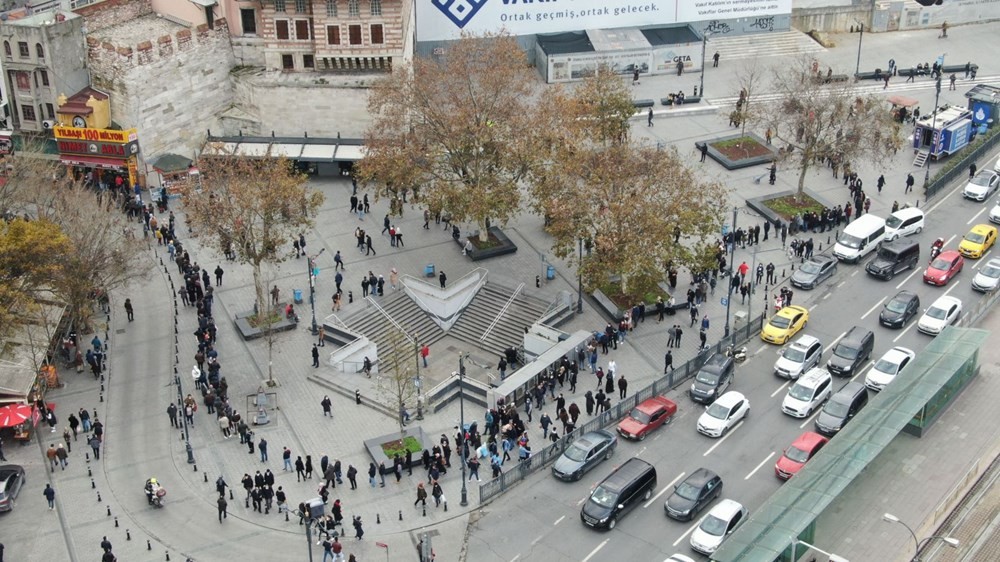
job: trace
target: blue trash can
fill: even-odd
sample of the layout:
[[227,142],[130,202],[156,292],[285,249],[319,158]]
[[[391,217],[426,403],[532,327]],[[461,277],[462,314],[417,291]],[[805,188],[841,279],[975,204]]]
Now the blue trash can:
[[300,289],[293,289],[293,293],[294,303],[297,304],[302,304],[303,302],[302,290]]
[[549,280],[553,280],[555,277],[555,267],[552,265],[548,265],[546,271],[546,279]]
[[425,267],[425,277],[434,277],[435,275],[435,265],[433,264],[427,264]]

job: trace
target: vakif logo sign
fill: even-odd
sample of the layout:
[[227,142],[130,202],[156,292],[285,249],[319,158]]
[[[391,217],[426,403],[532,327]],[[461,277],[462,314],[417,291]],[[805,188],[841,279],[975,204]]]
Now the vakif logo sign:
[[457,39],[463,31],[474,33],[494,32],[504,29],[514,35],[526,35],[608,28],[635,27],[790,14],[793,0],[453,0],[419,0],[417,4],[417,41],[435,41]]

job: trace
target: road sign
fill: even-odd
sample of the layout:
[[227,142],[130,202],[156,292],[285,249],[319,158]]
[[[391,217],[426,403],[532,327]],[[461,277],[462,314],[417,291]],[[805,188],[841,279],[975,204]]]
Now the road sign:
[[728,306],[728,298],[726,297],[722,297],[720,302],[722,306]]

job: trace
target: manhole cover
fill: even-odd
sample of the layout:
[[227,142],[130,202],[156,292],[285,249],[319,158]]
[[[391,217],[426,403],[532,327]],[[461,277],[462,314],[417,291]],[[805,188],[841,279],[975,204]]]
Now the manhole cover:
[[124,329],[117,329],[116,332],[116,334],[123,334],[127,331]]

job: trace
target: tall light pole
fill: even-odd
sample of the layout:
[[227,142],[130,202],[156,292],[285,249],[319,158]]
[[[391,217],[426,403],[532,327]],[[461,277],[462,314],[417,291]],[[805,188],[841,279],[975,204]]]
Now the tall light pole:
[[583,310],[582,297],[582,263],[583,243],[583,239],[579,237],[578,242],[578,297],[576,311],[577,314],[582,314]]
[[326,250],[323,247],[317,254],[311,257],[307,257],[307,261],[310,295],[310,303],[312,312],[311,335],[318,335],[318,330],[316,318],[315,299],[315,278],[318,273],[318,269],[316,266],[316,259]]
[[460,402],[460,422],[459,433],[461,436],[461,442],[459,446],[459,454],[461,465],[462,486],[461,491],[460,506],[464,507],[468,505],[466,478],[465,438],[464,427],[464,378],[465,374],[464,359],[466,354],[462,353],[459,357],[459,370],[458,375],[460,379],[460,386],[459,390]]
[[702,68],[699,91],[701,97],[705,97],[704,88],[704,77],[707,69],[706,60],[707,38],[713,34],[703,29],[702,36]]
[[724,326],[724,337],[728,338],[730,334],[730,309],[733,292],[733,285],[732,280],[735,273],[734,263],[735,245],[736,243],[735,236],[737,224],[737,218],[738,208],[734,207],[733,212],[733,219],[732,226],[730,230],[730,234],[732,242],[731,247],[729,264],[730,278],[728,285],[726,304],[726,318]]
[[855,76],[859,75],[860,68],[860,64],[862,43],[864,30],[864,24],[856,20],[855,20],[859,25],[859,39],[857,59],[856,69]]
[[928,543],[933,540],[940,539],[952,548],[957,548],[960,544],[959,540],[949,536],[937,535],[928,537],[922,540],[918,540],[916,535],[911,528],[897,517],[889,513],[885,513],[882,518],[886,522],[901,524],[910,534],[914,542],[916,551],[914,555],[911,559],[911,562],[920,562],[919,557],[921,549]]
[[[937,145],[936,116],[937,116],[942,77],[941,76],[941,72],[939,69],[935,87],[936,88],[935,101],[932,117],[932,132],[931,145],[926,162],[924,185],[925,189],[929,183],[929,177],[931,157],[932,156]],[[942,62],[941,64],[943,67],[943,62],[944,54],[941,58]]]

